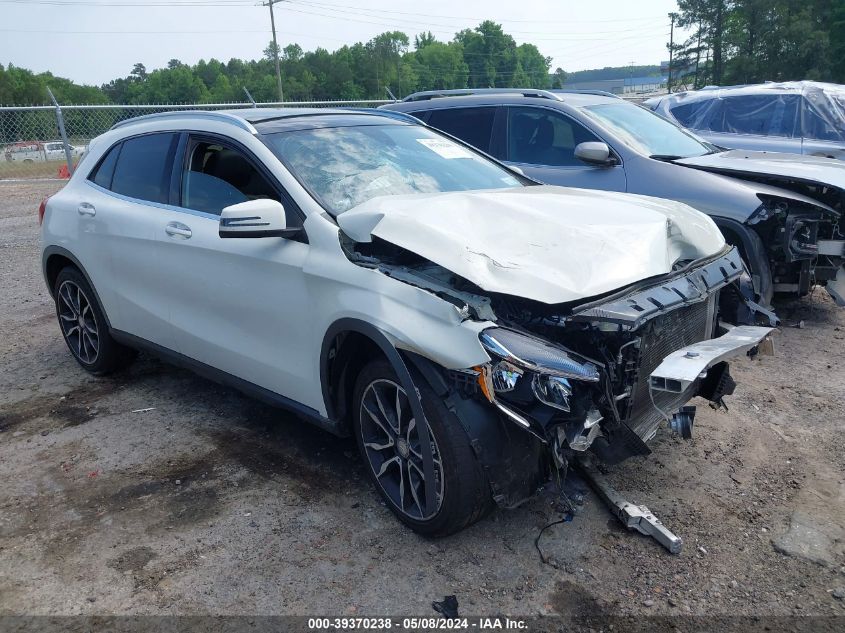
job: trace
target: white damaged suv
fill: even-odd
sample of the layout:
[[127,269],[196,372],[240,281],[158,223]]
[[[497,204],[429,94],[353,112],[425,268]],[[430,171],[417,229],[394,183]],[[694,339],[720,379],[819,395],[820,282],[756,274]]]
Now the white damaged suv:
[[171,112],[125,121],[95,140],[67,186],[41,205],[43,269],[67,346],[81,366],[93,374],[111,373],[143,349],[288,409],[334,434],[354,435],[374,484],[397,516],[416,532],[445,535],[480,519],[492,506],[515,507],[588,449],[607,464],[650,452],[647,444],[664,420],[687,434],[693,417],[686,403],[696,395],[717,403],[734,388],[725,359],[757,349],[769,328],[720,326],[718,294],[731,291],[742,270],[740,259],[708,217],[682,204],[645,197],[542,186],[405,115],[381,111],[255,109],[225,112]]

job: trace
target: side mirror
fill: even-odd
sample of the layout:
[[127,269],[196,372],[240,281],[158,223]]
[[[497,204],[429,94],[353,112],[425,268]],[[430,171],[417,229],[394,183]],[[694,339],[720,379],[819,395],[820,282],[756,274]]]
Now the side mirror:
[[611,166],[616,164],[616,159],[611,156],[610,150],[607,144],[602,142],[582,142],[575,147],[574,154],[576,158],[586,163],[601,166]]
[[513,171],[517,172],[519,174],[524,177],[526,177],[525,173],[521,168],[517,166],[509,165],[508,167]]
[[300,229],[287,229],[285,210],[280,202],[270,199],[256,199],[226,207],[222,210],[219,222],[219,237],[225,238],[289,237],[295,235]]

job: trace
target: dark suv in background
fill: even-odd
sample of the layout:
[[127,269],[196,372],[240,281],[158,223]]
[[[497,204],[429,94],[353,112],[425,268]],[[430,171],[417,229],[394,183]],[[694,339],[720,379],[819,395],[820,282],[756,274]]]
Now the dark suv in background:
[[[765,155],[723,151],[648,110],[608,93],[501,89],[420,92],[382,108],[412,114],[428,124],[469,143],[535,179],[549,184],[641,194],[681,201],[711,216],[729,242],[739,248],[752,276],[746,288],[761,307],[768,309],[774,293],[805,295],[815,282],[825,285],[838,304],[845,305],[845,239],[840,221],[845,197],[845,179],[822,168],[842,165],[839,161],[790,155]],[[815,177],[831,175],[831,181],[811,183],[789,176],[802,169]],[[786,156],[788,161],[779,165],[771,156]]]

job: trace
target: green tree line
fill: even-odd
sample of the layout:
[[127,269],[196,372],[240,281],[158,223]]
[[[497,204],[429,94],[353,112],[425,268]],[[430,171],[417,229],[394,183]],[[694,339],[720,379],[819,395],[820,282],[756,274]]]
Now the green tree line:
[[[439,41],[429,32],[416,37],[412,43],[407,35],[399,31],[384,32],[367,42],[342,47],[332,53],[322,48],[306,52],[297,44],[287,45],[279,51],[285,101],[388,99],[388,88],[397,98],[420,90],[484,87],[520,87],[545,88],[551,86],[550,58],[543,56],[534,44],[519,44],[496,23],[488,20],[473,29],[460,30],[450,42]],[[245,100],[245,87],[257,101],[278,101],[273,58],[275,53],[272,42],[259,60],[230,59],[227,63],[210,58],[189,66],[173,58],[165,68],[148,71],[142,63],[135,64],[129,75],[98,87],[77,85],[48,73],[38,74],[14,66],[0,67],[0,105],[31,105],[47,103],[46,86],[50,86],[60,103],[117,103],[121,104],[241,102]],[[558,68],[553,80],[556,86],[566,77]]]
[[618,79],[626,77],[634,77],[657,76],[661,75],[661,70],[659,65],[631,65],[627,66],[618,66],[587,70],[570,72],[566,76],[567,81],[571,83],[580,82],[587,82]]
[[845,83],[845,0],[678,0],[679,11],[675,24],[689,30],[690,36],[684,41],[675,43],[673,51],[676,79],[691,88],[713,85],[724,85],[807,79]]

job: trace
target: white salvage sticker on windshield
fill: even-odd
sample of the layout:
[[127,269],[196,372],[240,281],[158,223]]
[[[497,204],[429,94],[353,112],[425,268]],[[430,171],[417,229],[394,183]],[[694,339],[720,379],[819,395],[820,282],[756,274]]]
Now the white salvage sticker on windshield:
[[416,140],[445,159],[464,158],[472,158],[473,154],[469,151],[461,146],[446,139],[421,138]]

